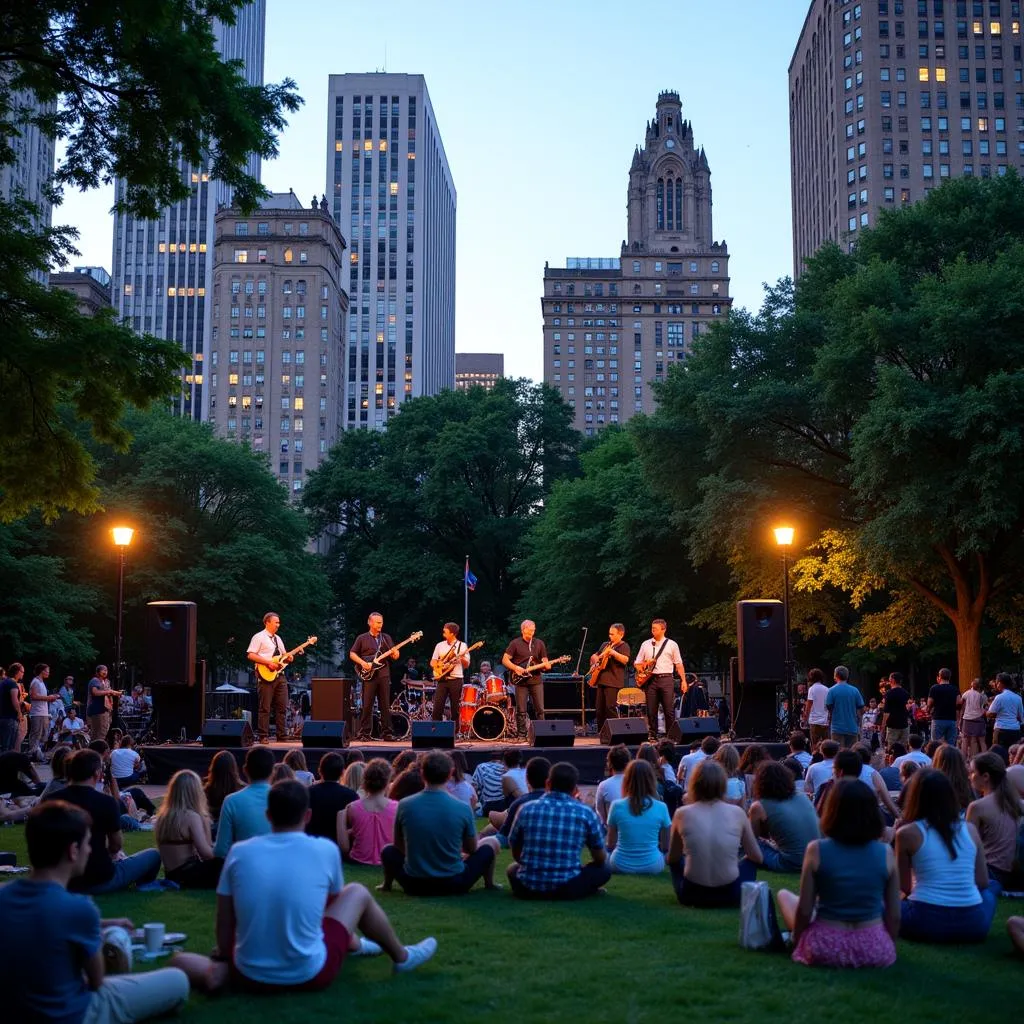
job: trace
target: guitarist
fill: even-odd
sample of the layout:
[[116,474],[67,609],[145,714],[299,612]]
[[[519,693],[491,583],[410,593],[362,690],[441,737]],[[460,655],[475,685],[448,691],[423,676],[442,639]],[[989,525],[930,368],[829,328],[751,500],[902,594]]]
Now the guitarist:
[[604,667],[599,671],[594,682],[596,686],[596,708],[597,728],[599,733],[607,718],[618,718],[617,703],[617,692],[625,685],[625,673],[631,651],[629,644],[624,641],[625,626],[621,623],[614,623],[609,628],[609,639],[590,659],[590,665],[595,669],[603,663]]
[[652,673],[647,682],[642,685],[646,692],[649,739],[656,743],[658,732],[658,710],[660,705],[664,715],[666,734],[675,722],[673,671],[677,672],[681,681],[682,693],[686,693],[688,688],[685,673],[685,669],[678,644],[666,636],[667,622],[659,617],[651,622],[651,638],[642,642],[634,666],[642,669],[652,662]]
[[[279,674],[273,682],[266,682],[257,672],[258,694],[258,709],[257,730],[259,742],[268,742],[270,733],[270,718],[273,711],[278,742],[284,742],[287,736],[286,718],[288,690],[284,673]],[[286,647],[279,636],[280,618],[277,612],[266,612],[263,618],[264,628],[253,636],[247,650],[248,660],[276,671],[293,658],[286,656]]]
[[349,651],[349,657],[359,667],[368,670],[376,657],[381,654],[385,656],[368,681],[362,683],[362,710],[356,733],[356,741],[365,742],[371,739],[373,704],[376,697],[379,710],[381,725],[381,740],[394,741],[390,708],[390,667],[386,660],[397,660],[400,653],[390,636],[383,632],[383,616],[378,612],[372,612],[367,619],[369,630],[357,637]]
[[509,671],[515,686],[516,712],[516,727],[519,740],[525,740],[527,736],[527,695],[532,702],[535,718],[541,720],[545,719],[543,696],[543,681],[540,671],[531,673],[527,667],[537,666],[542,670],[551,669],[545,643],[535,636],[536,626],[532,620],[524,620],[521,624],[521,637],[513,639],[502,656],[502,663]]
[[434,694],[432,716],[434,721],[442,721],[446,700],[450,701],[452,720],[458,722],[461,697],[465,669],[470,666],[470,657],[465,644],[459,640],[459,625],[453,622],[446,622],[442,628],[443,639],[435,646],[430,662],[431,668],[435,670],[451,665],[451,670],[444,676],[436,680],[436,689]]

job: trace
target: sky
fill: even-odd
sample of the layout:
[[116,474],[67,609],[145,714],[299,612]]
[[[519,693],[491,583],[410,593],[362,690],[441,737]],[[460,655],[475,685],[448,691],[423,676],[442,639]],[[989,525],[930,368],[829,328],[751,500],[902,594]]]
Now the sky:
[[[305,103],[280,136],[280,156],[263,164],[263,183],[274,192],[293,188],[303,201],[327,191],[327,86],[329,74],[382,70],[424,74],[457,192],[456,351],[505,353],[505,374],[541,380],[543,370],[541,298],[544,263],[564,267],[566,257],[618,256],[625,234],[628,169],[661,90],[675,89],[712,168],[713,239],[728,242],[733,303],[755,310],[761,306],[764,285],[792,273],[787,70],[810,0],[531,0],[502,4],[447,0],[350,3],[343,0],[267,0],[265,81],[293,78]],[[112,268],[113,186],[86,193],[68,193],[53,222],[79,228],[80,263]]]

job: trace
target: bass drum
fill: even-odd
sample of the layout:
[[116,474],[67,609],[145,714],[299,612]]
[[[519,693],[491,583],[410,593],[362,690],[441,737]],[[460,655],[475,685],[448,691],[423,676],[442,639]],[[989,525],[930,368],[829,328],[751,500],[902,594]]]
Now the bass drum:
[[[392,733],[394,741],[401,741],[407,739],[411,730],[409,716],[403,712],[391,711]],[[371,737],[375,740],[381,740],[381,726],[379,713],[374,713],[371,728]]]
[[498,707],[485,705],[477,709],[473,716],[471,725],[473,736],[482,741],[494,741],[500,739],[506,729],[506,720],[503,711]]

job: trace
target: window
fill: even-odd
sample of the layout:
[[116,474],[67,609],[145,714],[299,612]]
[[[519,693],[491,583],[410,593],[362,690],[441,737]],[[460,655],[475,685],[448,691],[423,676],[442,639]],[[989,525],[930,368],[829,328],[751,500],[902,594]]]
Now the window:
[[248,250],[242,249],[234,249],[234,262],[243,264],[248,262]]
[[248,236],[248,222],[235,222],[235,236]]

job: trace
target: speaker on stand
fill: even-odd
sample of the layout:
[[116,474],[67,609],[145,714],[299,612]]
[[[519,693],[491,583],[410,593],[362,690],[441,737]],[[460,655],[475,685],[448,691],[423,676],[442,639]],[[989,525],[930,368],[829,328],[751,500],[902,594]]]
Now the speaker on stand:
[[199,665],[199,679],[197,683],[196,640],[196,603],[186,601],[155,601],[146,604],[146,646],[144,664],[146,680],[152,691],[154,730],[161,741],[190,742],[201,735],[205,716],[205,661]]
[[786,640],[783,602],[776,600],[745,600],[737,602],[737,626],[738,648],[736,692],[733,696],[733,728],[738,735],[762,740],[776,740],[778,731],[778,688],[786,682]]

